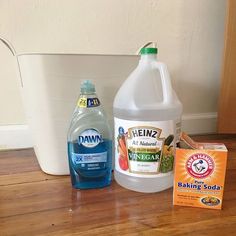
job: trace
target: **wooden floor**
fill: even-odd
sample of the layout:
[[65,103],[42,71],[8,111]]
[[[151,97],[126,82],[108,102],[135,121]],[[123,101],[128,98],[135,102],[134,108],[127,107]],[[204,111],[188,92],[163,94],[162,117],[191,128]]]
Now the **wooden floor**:
[[224,142],[229,150],[225,190],[223,205],[223,210],[211,210],[196,208],[180,207],[172,205],[172,189],[167,190],[160,193],[150,194],[139,193],[127,190],[117,185],[114,181],[110,187],[102,189],[94,190],[77,191],[72,189],[69,176],[53,176],[47,175],[40,171],[33,149],[13,151],[0,151],[0,236],[11,235],[20,235],[24,236],[31,235],[122,235],[218,235],[235,235],[236,229],[236,136],[219,135],[221,136],[212,135],[210,136],[199,136],[194,139],[200,141]]

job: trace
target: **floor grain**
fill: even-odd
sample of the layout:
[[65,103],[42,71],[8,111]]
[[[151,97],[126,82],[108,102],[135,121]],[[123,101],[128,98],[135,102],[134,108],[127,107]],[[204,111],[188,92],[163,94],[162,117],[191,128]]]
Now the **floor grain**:
[[85,190],[81,191],[72,189],[69,176],[53,176],[45,174],[41,172],[34,153],[32,149],[8,151],[0,151],[0,235],[6,236],[11,235],[58,235],[168,235],[234,235],[236,230],[236,135],[209,135],[207,136],[197,136],[193,138],[198,141],[224,142],[229,151],[224,198],[223,205],[223,210],[212,210],[196,208],[182,207],[172,205],[172,188],[160,193],[147,194],[130,191],[120,187],[114,180],[111,186],[107,188],[94,190]]

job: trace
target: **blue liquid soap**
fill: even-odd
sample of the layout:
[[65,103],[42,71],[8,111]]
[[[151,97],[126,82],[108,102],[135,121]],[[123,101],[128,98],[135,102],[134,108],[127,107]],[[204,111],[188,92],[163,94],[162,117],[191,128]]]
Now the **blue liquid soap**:
[[77,189],[82,189],[99,188],[107,186],[111,184],[112,168],[112,135],[105,113],[96,94],[94,86],[88,79],[81,84],[81,92],[74,112],[68,134],[68,155],[70,171],[72,186]]
[[[88,150],[81,145],[76,142],[72,143],[68,141],[68,150],[70,154],[69,161],[70,171],[71,175],[71,179],[73,187],[81,189],[93,188],[97,188],[104,187],[110,185],[111,181],[111,162],[106,160],[106,156],[112,156],[111,149],[111,140],[104,140],[97,146],[99,147],[92,148]],[[88,163],[81,163],[82,158],[99,158],[98,162]]]

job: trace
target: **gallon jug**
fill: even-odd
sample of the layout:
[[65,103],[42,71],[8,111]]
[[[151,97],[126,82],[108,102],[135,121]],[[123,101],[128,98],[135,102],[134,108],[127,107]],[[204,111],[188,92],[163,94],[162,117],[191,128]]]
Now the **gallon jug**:
[[68,134],[68,154],[70,171],[72,186],[75,188],[81,189],[98,188],[110,185],[111,181],[112,161],[112,137],[109,125],[103,109],[95,92],[95,86],[89,80],[85,80],[81,85],[81,91],[76,108],[75,108]]
[[152,44],[150,42],[140,50],[141,57],[138,65],[119,89],[115,97],[113,105],[115,137],[115,168],[114,172],[115,180],[122,186],[128,189],[140,192],[158,192],[164,190],[173,186],[173,171],[175,148],[180,132],[182,106],[175,93],[172,88],[169,74],[165,64],[157,61],[157,53],[158,51],[156,47],[146,47]]

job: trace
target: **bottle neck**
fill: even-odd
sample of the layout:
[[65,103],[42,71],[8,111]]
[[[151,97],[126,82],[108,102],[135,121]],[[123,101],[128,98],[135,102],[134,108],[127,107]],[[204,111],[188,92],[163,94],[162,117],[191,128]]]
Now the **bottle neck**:
[[95,93],[80,93],[80,99],[81,97],[84,98],[96,98],[97,96],[97,94]]
[[139,64],[144,65],[150,65],[152,61],[153,62],[157,61],[157,54],[143,54],[145,55],[141,55],[141,57],[139,61]]
[[145,63],[155,61],[157,61],[157,54],[143,54],[143,56],[142,54],[139,62],[141,63]]

